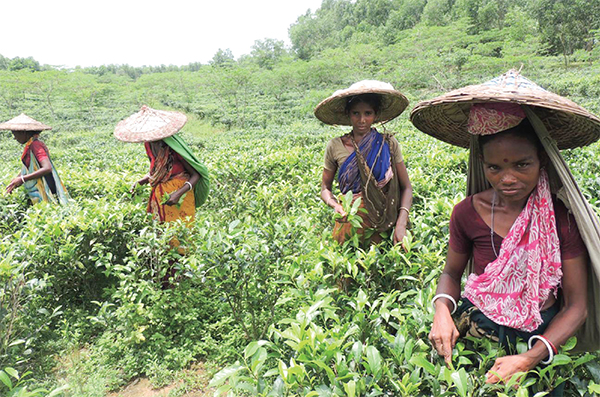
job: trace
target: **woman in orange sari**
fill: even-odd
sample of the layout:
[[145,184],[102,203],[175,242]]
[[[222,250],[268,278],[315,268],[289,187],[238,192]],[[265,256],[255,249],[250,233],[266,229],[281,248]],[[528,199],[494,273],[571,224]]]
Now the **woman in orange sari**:
[[[155,110],[144,105],[139,112],[120,122],[117,126],[114,133],[117,139],[127,142],[143,142],[150,161],[150,169],[148,174],[134,183],[131,189],[133,195],[137,185],[151,184],[151,191],[147,208],[147,212],[153,214],[154,219],[163,222],[182,220],[189,226],[194,221],[196,208],[206,201],[209,189],[209,178],[207,169],[195,156],[185,142],[176,134],[188,120],[184,114],[178,112]],[[173,286],[168,280],[174,275],[175,269],[172,260],[165,276],[161,280],[163,288]],[[170,242],[171,248],[176,248],[181,256],[186,251],[181,247],[178,238],[174,237]]]
[[115,138],[127,142],[143,142],[150,161],[150,170],[148,174],[134,183],[131,190],[133,194],[137,185],[151,184],[151,191],[147,211],[153,214],[154,218],[162,222],[174,221],[180,219],[189,223],[193,221],[196,207],[200,206],[206,200],[209,188],[208,172],[206,168],[194,155],[190,149],[176,133],[183,127],[187,120],[184,114],[178,112],[155,110],[144,105],[139,112],[120,122],[115,129]]

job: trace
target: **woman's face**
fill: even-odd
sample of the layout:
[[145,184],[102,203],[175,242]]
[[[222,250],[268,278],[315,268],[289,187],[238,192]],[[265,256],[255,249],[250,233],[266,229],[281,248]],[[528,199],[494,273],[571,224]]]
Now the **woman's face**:
[[373,108],[368,104],[364,102],[359,102],[350,107],[349,115],[352,127],[353,127],[353,132],[361,135],[366,133],[371,130],[371,125],[375,122],[376,118],[376,114]]
[[25,131],[12,131],[14,139],[20,143],[20,144],[24,144],[30,139],[31,135],[29,132]]
[[540,160],[536,146],[525,138],[509,134],[501,136],[483,145],[483,159],[485,176],[499,197],[505,201],[512,202],[526,200],[537,184],[540,173]]

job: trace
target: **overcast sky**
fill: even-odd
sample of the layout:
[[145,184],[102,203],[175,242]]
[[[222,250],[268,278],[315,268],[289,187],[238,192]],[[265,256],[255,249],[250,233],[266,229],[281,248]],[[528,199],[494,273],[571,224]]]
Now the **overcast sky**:
[[250,53],[254,41],[269,38],[284,40],[289,46],[288,27],[310,8],[313,12],[320,7],[321,0],[154,0],[1,0],[0,12],[3,16],[0,26],[0,54],[6,57],[32,57],[43,64],[71,67],[80,66],[98,66],[104,64],[128,64],[133,66],[152,65],[186,65],[191,62],[207,63],[219,49],[230,49],[235,57]]

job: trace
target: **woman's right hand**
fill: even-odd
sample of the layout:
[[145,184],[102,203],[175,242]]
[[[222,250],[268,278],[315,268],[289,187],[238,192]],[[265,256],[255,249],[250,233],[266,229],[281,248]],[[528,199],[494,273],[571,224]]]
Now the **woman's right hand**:
[[333,207],[335,212],[339,214],[344,218],[348,215],[347,214],[344,210],[342,205],[339,202],[335,204],[334,205]]
[[148,183],[149,182],[149,178],[147,174],[146,176],[145,176],[139,180],[133,183],[132,188],[131,186],[130,192],[132,195],[135,194],[135,190],[137,185],[144,185]]
[[439,355],[444,357],[446,365],[450,366],[452,358],[452,351],[459,336],[459,333],[455,325],[449,310],[447,306],[438,300],[436,303],[436,310],[431,331],[429,337],[433,347]]
[[20,176],[13,178],[9,184],[6,188],[6,192],[7,194],[11,194],[14,189],[22,185],[24,183],[23,182]]

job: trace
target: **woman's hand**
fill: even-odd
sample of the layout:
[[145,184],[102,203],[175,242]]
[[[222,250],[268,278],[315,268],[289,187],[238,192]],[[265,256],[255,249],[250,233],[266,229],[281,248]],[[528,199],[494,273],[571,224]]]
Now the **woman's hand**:
[[393,242],[396,244],[401,243],[403,248],[406,250],[406,248],[402,242],[403,240],[406,235],[406,225],[403,225],[397,224],[394,230]]
[[519,372],[526,372],[534,368],[537,364],[536,360],[527,356],[524,352],[524,354],[506,356],[497,358],[494,364],[490,370],[486,375],[486,383],[491,383],[506,382],[514,375]]
[[344,218],[348,215],[347,214],[344,210],[342,205],[338,202],[336,202],[333,206],[334,211],[339,214]]
[[444,358],[446,365],[450,366],[452,358],[452,351],[459,336],[459,333],[451,316],[450,311],[446,305],[439,298],[436,302],[436,310],[431,331],[429,337],[433,347],[437,352],[441,356]]
[[6,189],[6,193],[9,194],[11,194],[14,189],[24,184],[21,176],[19,176],[14,178],[13,178],[9,184]]
[[169,199],[163,204],[171,206],[176,205],[178,204],[183,194],[179,192],[182,190],[180,189],[170,194]]
[[135,190],[137,185],[144,185],[148,183],[149,183],[149,176],[147,175],[145,176],[139,180],[133,183],[132,188],[131,186],[130,192],[132,195],[135,194]]

